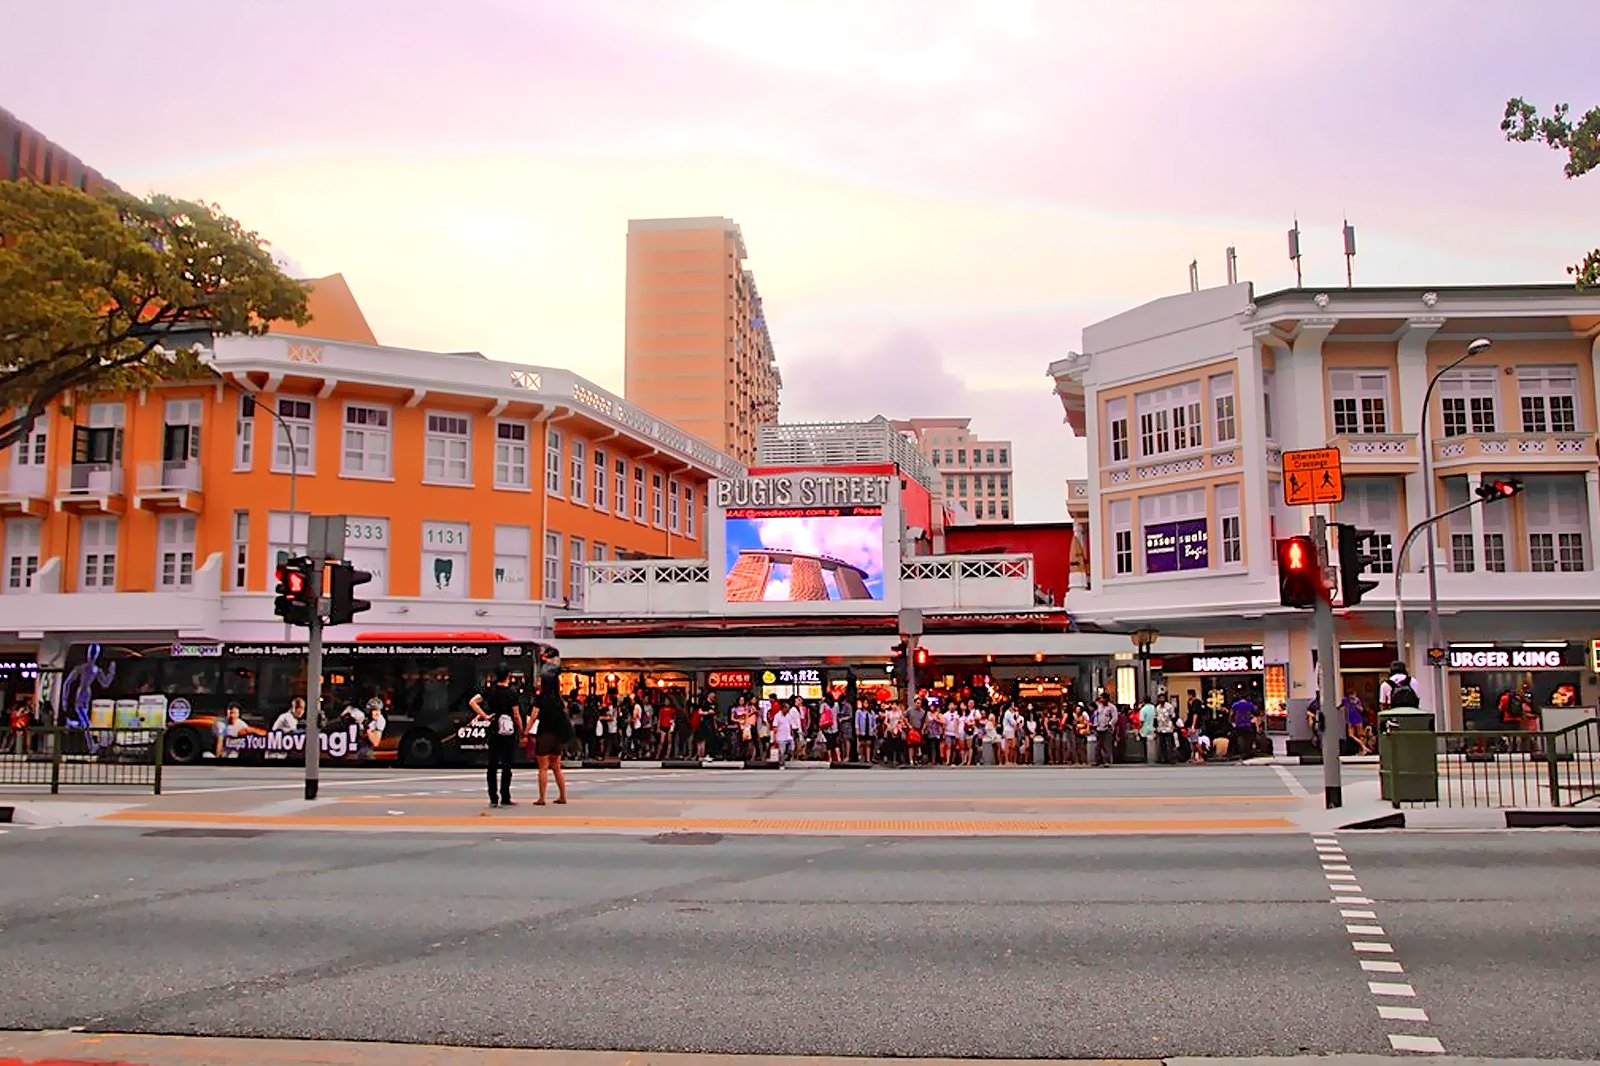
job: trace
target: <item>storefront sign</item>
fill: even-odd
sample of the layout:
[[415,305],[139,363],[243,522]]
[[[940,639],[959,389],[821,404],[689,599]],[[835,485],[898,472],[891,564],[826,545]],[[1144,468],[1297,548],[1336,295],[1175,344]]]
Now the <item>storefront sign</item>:
[[712,689],[746,690],[752,687],[752,671],[730,670],[728,671],[711,671],[708,675],[707,686]]
[[816,685],[822,683],[821,670],[816,668],[780,668],[767,670],[762,673],[762,683],[768,685]]
[[1590,669],[1592,673],[1600,674],[1600,637],[1590,641],[1589,651],[1590,665]]
[[722,479],[715,482],[717,505],[722,508],[854,507],[882,507],[889,502],[891,479],[885,476],[852,475],[785,474],[771,476]]
[[1451,650],[1449,658],[1450,668],[1456,670],[1535,669],[1557,669],[1565,666],[1563,649],[1524,649]]
[[1264,667],[1264,655],[1260,654],[1246,655],[1195,655],[1192,660],[1192,672],[1198,674],[1261,673]]
[[1147,525],[1144,530],[1145,569],[1148,574],[1190,570],[1207,569],[1209,565],[1209,547],[1206,518]]

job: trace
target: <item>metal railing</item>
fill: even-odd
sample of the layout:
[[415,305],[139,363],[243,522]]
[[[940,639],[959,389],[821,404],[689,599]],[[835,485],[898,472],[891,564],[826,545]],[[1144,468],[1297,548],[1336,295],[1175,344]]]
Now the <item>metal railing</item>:
[[52,794],[67,788],[125,786],[151,789],[155,795],[161,793],[165,729],[156,729],[40,727],[0,732],[0,786],[47,786]]
[[1437,733],[1439,785],[1438,806],[1507,808],[1576,806],[1600,801],[1600,720],[1589,719],[1558,730],[1540,731],[1509,730],[1447,731]]

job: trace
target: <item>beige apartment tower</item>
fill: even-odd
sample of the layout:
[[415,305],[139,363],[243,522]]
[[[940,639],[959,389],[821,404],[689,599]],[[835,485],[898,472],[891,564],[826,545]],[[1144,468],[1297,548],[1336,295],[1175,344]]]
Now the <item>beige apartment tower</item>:
[[777,422],[781,381],[754,276],[744,265],[746,250],[738,224],[721,217],[630,220],[628,229],[625,328],[625,398],[749,465],[756,461],[757,426]]
[[915,444],[922,455],[938,472],[945,501],[962,506],[977,524],[1008,524],[1013,522],[1012,447],[1010,441],[980,439],[971,431],[969,418],[913,418],[892,422],[894,428]]

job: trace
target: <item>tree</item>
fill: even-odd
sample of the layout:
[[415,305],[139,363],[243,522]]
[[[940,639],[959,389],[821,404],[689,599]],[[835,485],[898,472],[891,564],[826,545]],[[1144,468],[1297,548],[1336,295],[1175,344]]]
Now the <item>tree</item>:
[[0,452],[24,437],[53,401],[72,390],[91,394],[144,386],[158,381],[208,376],[193,346],[173,339],[196,329],[214,335],[263,333],[273,320],[307,321],[305,288],[277,268],[263,240],[212,205],[156,195],[141,199],[119,192],[91,195],[69,187],[39,185],[25,181],[0,181],[0,412]]
[[[1553,149],[1566,152],[1569,158],[1563,170],[1569,179],[1580,177],[1600,165],[1600,107],[1592,108],[1575,123],[1569,118],[1569,104],[1555,104],[1549,116],[1541,116],[1537,108],[1520,98],[1512,98],[1507,104],[1501,126],[1508,141],[1521,142],[1542,141]],[[1568,273],[1575,276],[1580,289],[1600,286],[1600,248],[1589,252],[1579,264],[1568,267]]]

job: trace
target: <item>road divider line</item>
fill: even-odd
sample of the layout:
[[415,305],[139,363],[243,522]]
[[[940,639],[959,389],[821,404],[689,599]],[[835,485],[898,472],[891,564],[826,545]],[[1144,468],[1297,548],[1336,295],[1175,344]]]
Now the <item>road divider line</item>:
[[1388,1020],[1425,1022],[1429,1021],[1428,1015],[1421,1008],[1397,1006],[1385,1004],[1379,1004],[1377,1008],[1380,1018]]
[[1402,965],[1398,962],[1387,960],[1361,959],[1360,963],[1362,970],[1368,972],[1399,974],[1404,972]]
[[1415,998],[1416,994],[1414,987],[1408,983],[1401,983],[1369,981],[1368,986],[1371,993],[1375,995],[1405,998]]
[[1388,942],[1353,941],[1352,946],[1355,951],[1360,952],[1382,954],[1393,954],[1394,948]]
[[1377,925],[1361,924],[1347,924],[1345,927],[1347,933],[1352,935],[1375,936],[1386,936],[1383,927]]
[[1272,769],[1292,795],[1299,799],[1308,799],[1310,794],[1303,784],[1291,773],[1281,766],[1273,765]]
[[1433,1054],[1443,1054],[1445,1050],[1441,1042],[1436,1037],[1393,1034],[1389,1034],[1388,1038],[1393,1050]]
[[1351,919],[1376,919],[1377,916],[1375,911],[1364,909],[1342,909],[1340,913],[1342,918]]

